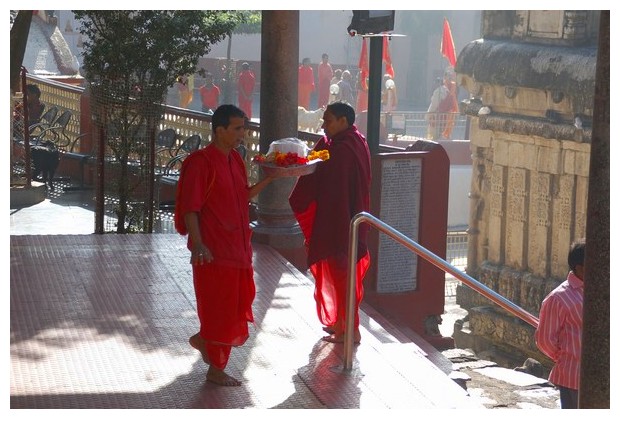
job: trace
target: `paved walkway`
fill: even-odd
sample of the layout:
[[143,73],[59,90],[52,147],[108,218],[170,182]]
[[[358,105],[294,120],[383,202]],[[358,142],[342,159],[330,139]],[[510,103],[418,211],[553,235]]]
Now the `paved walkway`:
[[244,346],[234,350],[229,365],[230,372],[243,380],[243,387],[227,388],[205,383],[205,367],[198,353],[188,346],[187,340],[197,329],[190,268],[184,238],[168,234],[136,235],[27,235],[11,237],[11,408],[346,408],[363,409],[422,408],[475,408],[481,406],[430,361],[426,352],[413,343],[403,343],[366,314],[362,315],[362,342],[355,350],[354,370],[349,373],[342,370],[343,346],[321,342],[322,331],[315,314],[311,282],[276,252],[264,245],[255,245],[257,295],[254,305],[256,324],[251,329],[251,338]]
[[[370,308],[362,304],[362,343],[355,348],[354,367],[350,373],[343,372],[343,346],[321,342],[322,331],[315,314],[312,282],[268,246],[254,244],[257,292],[254,308],[256,323],[251,329],[251,337],[245,345],[233,351],[229,370],[244,382],[240,388],[224,388],[204,382],[206,368],[197,353],[187,345],[187,338],[198,329],[185,240],[176,234],[94,235],[91,193],[58,190],[41,203],[20,209],[11,209],[10,266],[10,409],[60,408],[141,409],[240,408],[262,410],[271,408],[389,410],[483,409],[502,393],[489,395],[490,389],[514,391],[518,401],[523,389],[513,382],[507,384],[478,374],[479,362],[470,363],[469,395],[446,375],[459,366],[410,332],[406,336]],[[158,225],[163,232],[172,227],[168,218]],[[513,398],[499,401],[496,406],[516,402]],[[453,324],[446,320],[440,327],[447,330]],[[527,389],[533,395],[541,389]],[[527,403],[515,407],[528,409]]]
[[369,308],[361,314],[363,343],[356,347],[352,372],[343,371],[343,346],[322,342],[322,330],[315,314],[312,282],[270,247],[255,243],[255,277],[258,291],[254,304],[256,324],[250,328],[251,337],[244,346],[234,349],[228,370],[244,382],[239,388],[220,387],[205,382],[206,368],[197,352],[187,345],[187,338],[198,330],[186,240],[176,234],[94,235],[90,193],[58,191],[43,202],[27,208],[11,209],[10,266],[10,368],[11,408],[169,408],[410,409],[474,409],[483,407],[445,374],[451,372],[450,362],[420,338],[414,343]]

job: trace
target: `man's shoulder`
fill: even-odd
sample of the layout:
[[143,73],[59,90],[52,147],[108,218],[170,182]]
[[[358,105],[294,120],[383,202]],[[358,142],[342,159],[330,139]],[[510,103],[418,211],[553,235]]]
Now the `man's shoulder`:
[[567,292],[569,288],[569,284],[568,280],[565,280],[558,285],[550,292],[548,294],[546,298],[549,299],[553,299],[560,298],[567,293]]
[[203,163],[209,162],[210,158],[211,158],[210,154],[209,145],[206,146],[206,147],[196,150],[188,154],[183,161],[184,164]]

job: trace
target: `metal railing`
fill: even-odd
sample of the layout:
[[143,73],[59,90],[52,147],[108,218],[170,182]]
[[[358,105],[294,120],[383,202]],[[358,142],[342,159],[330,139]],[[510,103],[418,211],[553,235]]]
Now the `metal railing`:
[[358,227],[363,222],[367,222],[396,241],[437,267],[457,278],[466,285],[517,317],[534,327],[538,326],[539,319],[520,307],[447,262],[390,226],[379,219],[366,212],[361,212],[354,216],[350,223],[348,261],[347,311],[345,325],[344,352],[344,370],[349,372],[352,368],[352,362],[354,338],[355,293],[356,267],[358,239]]
[[435,125],[430,128],[429,113],[424,111],[393,111],[393,112],[381,112],[381,121],[385,126],[389,135],[411,136],[424,139],[428,138],[436,141],[445,140],[469,140],[468,116],[460,113],[432,113]]

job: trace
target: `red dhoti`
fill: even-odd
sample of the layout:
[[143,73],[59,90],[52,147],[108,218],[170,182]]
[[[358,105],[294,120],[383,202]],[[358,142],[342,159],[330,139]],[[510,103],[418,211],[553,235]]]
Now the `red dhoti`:
[[[252,303],[255,296],[255,286],[253,278],[253,270],[249,268],[241,269],[209,263],[201,265],[193,265],[193,275],[197,306],[197,312],[200,323],[200,335],[205,341],[207,353],[211,364],[222,371],[226,367],[232,346],[243,345],[249,336],[248,322],[253,322]],[[240,285],[240,287],[228,287],[231,285]]]

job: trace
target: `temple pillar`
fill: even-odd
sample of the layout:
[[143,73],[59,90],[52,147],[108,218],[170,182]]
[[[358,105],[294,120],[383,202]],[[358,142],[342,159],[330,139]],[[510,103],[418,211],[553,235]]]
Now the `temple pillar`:
[[[266,153],[272,141],[284,138],[297,136],[298,77],[299,55],[299,11],[289,10],[264,10],[262,14],[260,114],[261,131],[260,136],[260,153]],[[278,178],[259,194],[256,213],[257,219],[252,223],[253,233],[253,241],[270,245],[297,267],[303,270],[307,269],[305,250],[303,244],[303,236],[288,202],[288,198],[296,182],[296,178]]]

